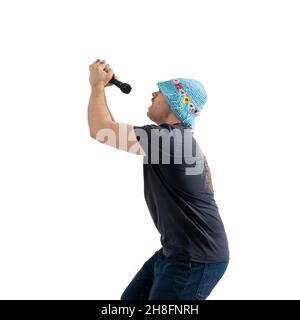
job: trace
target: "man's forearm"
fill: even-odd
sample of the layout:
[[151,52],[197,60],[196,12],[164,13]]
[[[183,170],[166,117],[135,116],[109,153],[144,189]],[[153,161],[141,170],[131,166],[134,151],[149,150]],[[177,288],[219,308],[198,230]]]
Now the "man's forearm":
[[106,96],[105,97],[105,101],[108,112],[109,111],[112,121],[116,121],[115,120],[112,115],[109,108],[107,103]]
[[91,89],[91,92],[88,107],[88,122],[90,130],[91,135],[94,137],[98,130],[99,130],[106,127],[107,122],[112,121],[114,121],[113,117],[112,117],[107,105],[105,93],[105,87],[103,86],[99,86],[99,87]]

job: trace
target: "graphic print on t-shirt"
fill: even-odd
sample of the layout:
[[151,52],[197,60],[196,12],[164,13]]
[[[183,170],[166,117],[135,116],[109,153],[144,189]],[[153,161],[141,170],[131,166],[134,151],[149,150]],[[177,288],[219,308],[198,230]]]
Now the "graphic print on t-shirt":
[[211,174],[210,169],[207,162],[206,158],[204,155],[204,159],[205,173],[205,178],[209,188],[212,193],[214,192],[213,187]]

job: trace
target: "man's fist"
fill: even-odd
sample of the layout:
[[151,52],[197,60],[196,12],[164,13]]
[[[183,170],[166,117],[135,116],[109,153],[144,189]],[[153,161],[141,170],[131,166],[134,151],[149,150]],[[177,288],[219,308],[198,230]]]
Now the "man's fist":
[[[108,72],[110,66],[108,63],[105,67],[104,71]],[[105,86],[105,87],[114,85],[110,82],[109,81]],[[112,78],[117,79],[119,78],[113,74]],[[110,81],[112,79],[108,80]]]
[[95,87],[99,86],[104,85],[104,87],[112,85],[113,84],[108,82],[113,78],[118,79],[114,74],[113,69],[111,69],[109,64],[106,64],[104,60],[97,59],[94,63],[90,64],[89,68],[90,70],[90,74],[89,81],[91,85],[91,87]]

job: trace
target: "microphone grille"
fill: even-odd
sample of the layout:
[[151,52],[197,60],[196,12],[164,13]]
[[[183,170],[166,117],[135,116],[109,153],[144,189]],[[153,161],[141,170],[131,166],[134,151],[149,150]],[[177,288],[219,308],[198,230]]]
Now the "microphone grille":
[[126,83],[124,83],[120,86],[122,87],[120,88],[122,92],[126,94],[130,93],[131,89],[132,89],[130,85]]

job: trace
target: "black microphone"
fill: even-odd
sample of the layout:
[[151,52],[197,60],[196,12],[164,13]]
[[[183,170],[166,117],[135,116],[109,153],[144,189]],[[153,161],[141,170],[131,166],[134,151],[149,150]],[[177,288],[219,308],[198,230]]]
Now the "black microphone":
[[121,91],[126,94],[130,93],[131,89],[132,89],[130,85],[128,83],[124,83],[118,80],[113,77],[112,78],[109,82],[115,85],[119,88],[120,88]]

